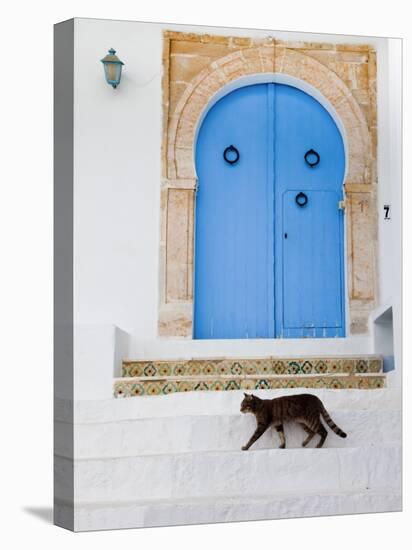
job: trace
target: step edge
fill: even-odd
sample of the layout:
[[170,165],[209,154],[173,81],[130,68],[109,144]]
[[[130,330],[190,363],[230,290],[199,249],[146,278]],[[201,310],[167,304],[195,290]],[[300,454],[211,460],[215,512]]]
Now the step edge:
[[[250,494],[216,495],[200,497],[164,498],[159,498],[136,500],[114,501],[88,501],[75,503],[75,509],[93,507],[98,508],[113,507],[117,507],[161,505],[168,505],[175,506],[181,504],[186,504],[190,505],[231,501],[236,500],[240,502],[261,501],[269,500],[280,501],[290,498],[333,497],[342,497],[363,495],[366,496],[393,496],[402,497],[403,491],[397,488],[391,486],[361,490],[323,491],[316,492],[310,491],[306,492],[296,491],[262,494]],[[60,504],[73,506],[73,502],[60,498],[56,498],[55,503]]]
[[[89,425],[93,426],[98,425],[140,422],[151,421],[158,421],[167,420],[172,422],[178,419],[197,419],[206,417],[209,418],[221,419],[223,417],[233,418],[232,419],[241,417],[241,413],[229,412],[223,412],[219,414],[211,413],[206,413],[202,414],[196,413],[191,414],[187,413],[170,416],[165,414],[161,416],[151,416],[133,417],[121,418],[113,420],[76,421],[72,422],[64,419],[55,418],[55,422],[61,424],[65,424],[77,426]],[[328,408],[328,412],[332,417],[343,414],[362,415],[364,416],[368,414],[372,416],[376,415],[376,413],[382,412],[382,414],[399,415],[402,417],[402,409],[382,409],[378,408],[374,409],[338,409]]]
[[[224,450],[215,449],[213,450],[201,450],[195,451],[191,450],[174,452],[173,451],[151,452],[147,454],[142,453],[138,454],[123,454],[115,456],[111,455],[106,456],[102,455],[98,457],[92,456],[77,456],[73,458],[72,456],[61,453],[56,453],[54,456],[68,460],[73,460],[73,462],[91,460],[95,461],[104,460],[110,460],[140,458],[152,458],[162,456],[178,454],[180,455],[195,454],[217,453],[238,452],[234,449]],[[380,447],[380,445],[363,445],[365,446],[349,447],[323,447],[327,450],[354,449],[375,449]],[[388,442],[387,448],[391,446],[396,447],[400,441],[394,440]],[[255,451],[261,451],[276,450],[275,446],[271,448],[255,449]],[[285,450],[298,450],[303,449],[300,447],[292,447]],[[316,447],[308,448],[316,451]]]
[[286,355],[282,356],[274,355],[252,356],[221,356],[199,357],[182,358],[160,359],[149,359],[151,358],[135,359],[128,358],[126,359],[122,359],[122,364],[139,363],[146,363],[150,362],[157,363],[186,362],[217,361],[233,361],[235,362],[244,361],[279,360],[304,360],[311,359],[328,360],[326,359],[354,360],[371,359],[383,361],[383,355],[379,354],[357,354],[351,355],[347,354],[343,355],[304,355]]
[[335,454],[339,452],[347,454],[356,450],[360,451],[373,450],[377,452],[384,450],[395,449],[402,452],[402,442],[396,442],[387,444],[381,444],[374,446],[334,447],[312,448],[291,448],[281,449],[277,448],[265,449],[256,449],[247,451],[237,450],[215,450],[183,451],[160,453],[138,454],[127,456],[82,457],[78,458],[68,457],[54,452],[54,458],[68,460],[76,463],[90,461],[109,461],[133,459],[145,458],[144,459],[156,458],[160,456],[168,456],[173,457],[186,456],[223,455],[232,454],[236,456],[245,456],[251,453],[265,453],[269,454],[276,453],[288,454],[304,453],[309,454],[330,452]]
[[351,373],[346,373],[340,372],[336,373],[324,372],[326,373],[294,374],[268,374],[264,373],[256,374],[224,375],[217,374],[215,375],[188,375],[166,376],[120,377],[113,378],[114,383],[127,382],[156,382],[191,381],[238,380],[259,380],[266,379],[270,380],[285,379],[333,378],[348,378],[352,377],[359,378],[363,377],[367,378],[379,377],[386,378],[386,373],[381,372],[373,373],[368,372],[362,373],[357,372]]

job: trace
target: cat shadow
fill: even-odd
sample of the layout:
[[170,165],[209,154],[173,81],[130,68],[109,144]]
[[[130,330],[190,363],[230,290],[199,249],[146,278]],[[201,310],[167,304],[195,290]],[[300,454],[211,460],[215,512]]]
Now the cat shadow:
[[43,507],[29,506],[23,508],[23,511],[34,516],[43,521],[50,524],[53,524],[53,511],[52,507]]

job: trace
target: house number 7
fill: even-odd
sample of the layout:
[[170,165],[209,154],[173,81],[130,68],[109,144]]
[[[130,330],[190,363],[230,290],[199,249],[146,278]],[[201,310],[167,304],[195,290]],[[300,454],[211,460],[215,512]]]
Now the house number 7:
[[390,205],[384,205],[384,220],[389,220],[391,219],[390,215],[391,211]]

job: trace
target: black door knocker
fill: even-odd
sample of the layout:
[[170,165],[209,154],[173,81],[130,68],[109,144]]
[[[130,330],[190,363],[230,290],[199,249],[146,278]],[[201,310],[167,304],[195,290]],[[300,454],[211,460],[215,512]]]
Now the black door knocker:
[[315,150],[311,149],[305,153],[304,158],[306,163],[312,168],[320,163],[320,156]]
[[225,149],[223,153],[223,157],[226,162],[232,165],[237,163],[240,157],[240,155],[238,149],[232,145],[231,145]]
[[296,204],[300,207],[304,207],[308,202],[308,198],[306,194],[302,192],[301,192],[296,195],[295,200]]

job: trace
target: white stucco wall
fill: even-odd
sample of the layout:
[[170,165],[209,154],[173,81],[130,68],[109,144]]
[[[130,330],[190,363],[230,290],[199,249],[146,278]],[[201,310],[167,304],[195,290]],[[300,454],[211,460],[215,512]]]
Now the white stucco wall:
[[[159,228],[161,170],[160,163],[162,112],[161,108],[162,48],[162,29],[253,36],[267,36],[269,32],[243,29],[198,27],[87,19],[75,19],[74,114],[74,316],[78,341],[75,345],[75,378],[78,398],[91,398],[100,374],[104,371],[103,379],[113,375],[113,365],[105,371],[105,361],[98,361],[107,326],[118,327],[131,336],[121,349],[130,357],[183,357],[216,355],[313,354],[373,353],[373,338],[357,337],[339,340],[299,341],[299,350],[293,340],[236,341],[236,347],[229,341],[206,342],[157,339]],[[394,302],[394,323],[398,333],[400,329],[399,293],[400,225],[399,155],[400,149],[399,76],[400,66],[398,42],[378,38],[273,32],[274,37],[292,40],[371,43],[376,47],[378,56],[379,174],[379,211],[382,219],[382,205],[387,202],[392,203],[392,221],[379,223],[380,237],[379,260],[381,301]],[[125,64],[121,85],[114,91],[105,81],[100,60],[110,47],[114,47]],[[108,387],[105,383],[105,390],[96,390],[96,398],[107,394]],[[89,338],[86,354],[82,351],[85,338]],[[399,350],[399,336],[394,344]]]
[[[388,39],[386,48],[382,51],[378,75],[382,84],[378,89],[378,203],[379,221],[378,230],[379,248],[378,267],[380,276],[379,281],[379,304],[376,315],[391,307],[393,312],[393,327],[375,326],[375,350],[379,353],[388,353],[387,340],[393,336],[393,351],[395,358],[395,376],[392,383],[400,386],[402,374],[402,359],[401,355],[402,339],[402,298],[401,294],[402,276],[401,270],[402,254],[401,228],[402,222],[402,174],[401,170],[402,152],[402,42],[398,39]],[[384,220],[384,205],[390,205],[390,220]]]
[[[402,47],[400,39],[388,39],[387,47],[382,51],[379,68],[382,85],[377,96],[378,104],[378,151],[379,191],[378,195],[379,211],[379,238],[380,304],[391,305],[399,299],[400,282],[401,242],[400,236],[401,232],[401,112],[401,72],[402,64],[401,53]],[[390,221],[384,220],[384,213],[383,206],[388,203],[391,207]]]

